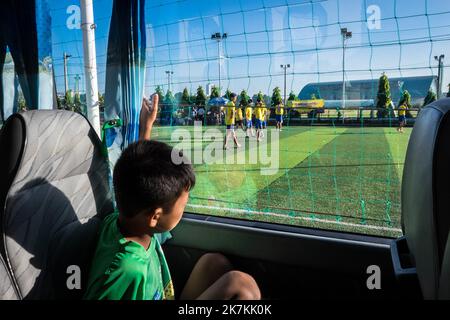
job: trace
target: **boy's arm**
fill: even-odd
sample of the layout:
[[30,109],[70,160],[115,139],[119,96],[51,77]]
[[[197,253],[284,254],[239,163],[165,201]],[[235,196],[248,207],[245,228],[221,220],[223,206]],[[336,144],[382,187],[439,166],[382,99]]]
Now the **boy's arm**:
[[139,140],[150,140],[152,131],[153,125],[156,120],[159,104],[159,95],[155,93],[152,97],[152,105],[148,100],[144,98],[143,101],[140,114],[139,135]]
[[103,284],[97,295],[98,296],[91,297],[96,300],[144,300],[144,282],[143,270],[139,270],[141,266],[128,255],[127,255],[120,251],[114,258],[107,271],[106,271],[102,280]]

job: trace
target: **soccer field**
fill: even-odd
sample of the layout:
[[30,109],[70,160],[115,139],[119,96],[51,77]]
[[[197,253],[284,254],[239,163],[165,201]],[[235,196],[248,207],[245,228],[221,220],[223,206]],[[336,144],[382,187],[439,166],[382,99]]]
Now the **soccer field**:
[[[203,164],[195,165],[197,184],[191,193],[187,211],[211,215],[276,223],[385,236],[397,236],[401,234],[400,225],[400,204],[401,184],[404,161],[411,130],[407,128],[404,134],[398,134],[394,128],[371,128],[367,127],[355,128],[310,126],[312,127],[287,127],[280,133],[279,146],[279,171],[272,175],[261,175],[259,164]],[[172,133],[181,128],[193,131],[192,127],[157,127],[154,132],[154,138],[176,146],[176,142],[172,141]],[[239,134],[243,147],[235,152],[242,153],[249,159],[250,154],[258,151],[246,141],[241,130]],[[199,143],[203,150],[211,141],[203,138]],[[267,139],[270,151],[271,135],[269,130]],[[212,129],[205,126],[203,130]]]

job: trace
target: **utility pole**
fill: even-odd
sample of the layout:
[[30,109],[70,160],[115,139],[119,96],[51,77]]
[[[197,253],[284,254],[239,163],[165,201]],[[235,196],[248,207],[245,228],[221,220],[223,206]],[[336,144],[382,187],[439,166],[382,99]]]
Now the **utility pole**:
[[64,52],[63,56],[64,66],[64,75],[65,91],[65,95],[68,91],[68,77],[67,62],[70,57],[72,57],[72,55],[70,55],[65,52]]
[[283,65],[279,66],[283,69],[284,69],[284,106],[286,106],[287,98],[287,69],[291,67],[290,64],[285,64],[287,65]]
[[212,33],[211,39],[217,42],[218,48],[218,63],[219,87],[219,93],[221,97],[221,44],[222,40],[226,40],[228,36],[228,34],[226,33],[220,34],[222,33],[214,33],[213,35]]
[[100,135],[100,113],[98,92],[97,71],[95,37],[96,24],[94,22],[93,0],[80,0],[81,8],[81,24],[83,36],[84,67],[85,79],[87,117],[99,137]]
[[173,71],[165,71],[168,77],[168,91],[172,90],[171,89],[171,82],[170,78],[171,80],[171,75],[175,74],[174,73]]
[[438,57],[439,56],[435,56],[435,60],[438,61],[438,70],[437,89],[437,99],[440,99],[442,95],[442,88],[443,76],[444,66],[443,61],[445,57],[443,54]]

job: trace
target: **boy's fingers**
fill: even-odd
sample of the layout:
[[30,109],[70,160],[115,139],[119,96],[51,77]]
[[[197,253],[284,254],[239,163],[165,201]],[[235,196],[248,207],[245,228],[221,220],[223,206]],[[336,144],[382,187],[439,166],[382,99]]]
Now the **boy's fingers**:
[[152,98],[152,102],[153,106],[152,113],[153,115],[157,113],[159,105],[159,96],[158,94],[154,94]]
[[144,97],[142,104],[142,109],[140,110],[145,111],[147,111],[148,113],[149,107],[149,103],[147,99],[145,98]]
[[159,102],[159,96],[158,94],[154,94],[152,97],[152,102],[154,106],[157,106]]

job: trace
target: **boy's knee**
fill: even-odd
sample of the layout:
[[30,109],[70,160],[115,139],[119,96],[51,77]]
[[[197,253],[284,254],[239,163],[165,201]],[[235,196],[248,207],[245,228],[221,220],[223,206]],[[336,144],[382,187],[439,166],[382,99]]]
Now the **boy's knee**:
[[240,299],[249,300],[261,300],[261,294],[258,286],[254,278],[248,274],[238,271],[231,271],[226,274],[230,286],[232,290],[236,291]]
[[230,271],[232,268],[231,262],[223,255],[219,253],[205,253],[199,260],[202,264],[203,265],[212,270],[219,270],[223,271],[223,273]]

